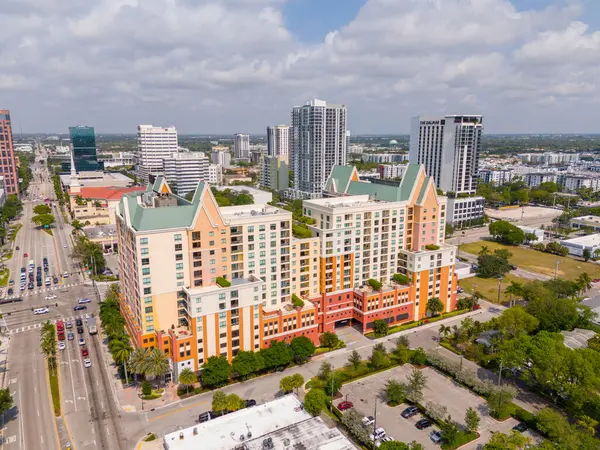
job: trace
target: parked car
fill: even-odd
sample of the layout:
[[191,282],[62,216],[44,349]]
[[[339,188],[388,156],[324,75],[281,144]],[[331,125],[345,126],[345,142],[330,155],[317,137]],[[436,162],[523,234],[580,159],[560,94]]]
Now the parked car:
[[26,258],[28,257],[28,254],[26,253],[24,253],[23,257]]
[[68,278],[69,276],[68,272],[64,272],[63,275],[64,278]]
[[526,423],[522,422],[520,422],[512,428],[514,430],[522,433],[528,429],[528,427]]
[[349,409],[353,407],[353,403],[349,401],[341,401],[337,406],[337,408],[341,411]]
[[74,310],[77,311],[86,310],[87,308],[87,306],[83,305],[78,305],[74,307]]
[[205,412],[200,414],[199,413],[198,421],[199,423],[203,423],[208,421],[212,419],[211,413],[209,412]]
[[62,341],[61,340],[58,344],[59,351],[60,350],[65,350],[66,346],[64,342]]
[[82,320],[79,318],[77,318],[76,321],[76,325],[77,327],[81,327],[83,324]]
[[463,293],[464,291],[464,289],[463,288],[459,286],[458,288],[457,286],[457,292],[459,293]]
[[67,335],[68,340],[74,340],[74,334],[73,332],[69,332]]
[[53,276],[53,282],[54,284],[58,284],[58,280],[59,281],[57,276]]
[[597,278],[592,281],[595,283],[599,283],[600,282],[600,278]]
[[45,300],[53,300],[59,297],[56,296],[58,295],[52,294],[51,294],[47,296],[46,295]]
[[78,300],[79,305],[80,304],[91,303],[91,299],[87,298],[82,298]]
[[247,408],[250,407],[256,406],[257,403],[256,400],[252,399],[247,399],[245,402]]
[[377,428],[374,434],[370,434],[370,436],[369,436],[371,441],[379,440],[385,437],[386,433],[384,429],[382,428]]
[[378,448],[385,442],[389,442],[394,441],[394,438],[388,435],[385,436],[377,441],[376,443],[376,447]]
[[73,326],[71,321],[66,321],[66,325],[65,323],[66,328],[70,328],[69,329],[73,327],[71,326]]
[[12,287],[8,289],[8,295],[12,295],[14,292],[13,288]]
[[11,286],[15,284],[15,283],[14,279],[10,279],[9,284],[9,286]]
[[439,444],[442,442],[443,438],[443,436],[441,432],[437,430],[431,431],[430,438],[434,444]]
[[431,420],[427,419],[422,419],[418,421],[417,421],[415,425],[416,428],[421,430],[429,427],[433,425],[433,423]]
[[363,416],[362,423],[366,426],[372,426],[375,421],[374,417],[372,416],[365,416],[364,418]]
[[415,415],[419,412],[419,410],[417,406],[408,406],[401,414],[401,416],[406,419],[407,418],[413,417]]

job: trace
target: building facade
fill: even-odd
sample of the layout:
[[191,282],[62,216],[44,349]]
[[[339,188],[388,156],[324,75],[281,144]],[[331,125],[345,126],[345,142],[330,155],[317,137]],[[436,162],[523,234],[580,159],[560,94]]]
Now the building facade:
[[267,127],[267,152],[268,156],[283,156],[286,160],[289,156],[290,126],[285,125],[279,125]]
[[163,160],[164,170],[164,175],[170,185],[178,195],[184,196],[190,192],[194,191],[200,181],[209,182],[209,159],[204,153],[198,152],[192,152],[188,153],[173,153],[170,157]]
[[404,174],[407,168],[407,164],[395,164],[385,165],[381,164],[378,168],[379,176],[380,174],[380,179],[400,179]]
[[283,191],[289,188],[289,170],[287,162],[287,157],[275,156],[264,156],[261,162],[260,185],[263,188],[278,192]]
[[328,104],[324,101],[314,99],[302,106],[294,107],[292,111],[292,141],[291,164],[294,174],[294,184],[290,196],[298,198],[319,198],[333,167],[346,164],[347,138],[347,108],[343,105]]
[[488,169],[484,170],[479,170],[479,178],[486,183],[494,184],[495,186],[499,186],[508,183],[512,180],[515,175],[514,171],[511,169]]
[[556,183],[558,179],[558,175],[553,172],[536,172],[534,173],[529,173],[525,174],[524,179],[528,187],[533,188],[538,186],[543,183],[552,182]]
[[445,192],[466,193],[475,193],[477,185],[479,157],[481,146],[481,139],[483,128],[483,117],[479,115],[449,115],[445,116],[420,116],[412,118],[411,127],[409,158],[411,163],[423,164],[428,175],[434,179],[437,187]]
[[558,183],[563,186],[566,191],[571,192],[576,192],[582,188],[589,189],[593,192],[597,192],[600,191],[600,178],[596,176],[591,176],[570,174],[558,175]]
[[11,119],[9,110],[0,110],[0,151],[1,155],[0,164],[0,168],[4,181],[4,190],[6,195],[17,194],[19,193],[19,182],[13,145],[13,141]]
[[217,164],[224,168],[231,167],[231,154],[227,147],[213,147],[211,154],[211,159],[213,164]]
[[361,157],[362,161],[369,163],[391,164],[395,163],[408,162],[409,158],[409,155],[405,153],[363,153]]
[[214,185],[218,185],[222,184],[223,178],[222,170],[222,166],[218,164],[209,164],[207,172],[207,179],[208,183]]
[[[293,234],[292,213],[266,204],[218,207],[208,184],[200,182],[190,202],[174,194],[164,178],[160,177],[143,192],[123,195],[117,215],[117,236],[122,277],[121,310],[136,346],[159,348],[170,358],[174,378],[184,367],[198,371],[210,356],[221,355],[231,360],[241,350],[255,351],[268,346],[274,341],[288,341],[297,336],[306,336],[317,344],[320,333],[350,322],[360,325],[364,332],[372,331],[376,319],[396,324],[428,317],[427,301],[438,296],[447,312],[456,308],[455,247],[444,243],[446,205],[421,166],[410,166],[398,187],[361,182],[354,167],[335,166],[327,183],[327,198],[304,201],[304,214],[316,221],[310,228],[312,237],[296,238]],[[406,275],[406,285],[390,282],[396,272]],[[383,282],[380,290],[368,286],[371,279]],[[303,304],[292,305],[293,294],[303,300]]]
[[163,160],[171,157],[172,153],[179,153],[177,133],[175,126],[163,127],[158,127],[151,125],[139,125],[137,133],[138,147],[138,156],[137,167],[138,177],[147,184],[150,174],[162,174],[164,170]]
[[[78,126],[69,128],[71,143],[71,149],[76,172],[89,171],[101,171],[105,169],[103,163],[98,161],[95,137],[95,131],[93,127],[83,126]],[[70,170],[70,164],[68,169]]]
[[471,226],[474,222],[478,223],[484,216],[484,211],[485,199],[480,196],[471,196],[473,197],[457,198],[448,198],[447,201],[447,222],[456,227],[462,228]]
[[246,159],[250,158],[250,140],[248,134],[234,134],[234,154],[235,158],[242,159]]

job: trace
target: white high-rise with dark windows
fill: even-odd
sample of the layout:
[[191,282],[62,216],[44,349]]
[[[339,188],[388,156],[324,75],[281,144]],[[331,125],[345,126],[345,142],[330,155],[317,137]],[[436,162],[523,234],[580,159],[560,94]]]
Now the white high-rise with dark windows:
[[248,159],[250,156],[250,142],[248,134],[234,134],[234,157],[241,159]]
[[137,134],[138,144],[138,162],[137,169],[138,177],[147,184],[150,174],[161,174],[165,171],[163,163],[164,159],[171,157],[173,153],[178,153],[178,141],[176,128],[174,126],[164,127],[157,127],[150,125],[139,125]]
[[290,195],[296,198],[318,198],[322,196],[323,189],[333,167],[337,165],[346,165],[347,139],[347,109],[345,105],[331,104],[321,100],[314,99],[301,106],[294,107],[292,111],[291,154],[291,164],[294,174],[294,183]]
[[283,157],[287,160],[289,153],[290,131],[290,127],[286,125],[279,125],[267,127],[267,152],[268,156],[279,156]]
[[481,141],[483,126],[483,117],[479,115],[448,115],[444,116],[418,116],[413,118],[411,124],[409,159],[410,163],[424,164],[427,174],[433,178],[438,188],[445,192],[464,193],[475,193],[477,186],[479,153],[481,149]]

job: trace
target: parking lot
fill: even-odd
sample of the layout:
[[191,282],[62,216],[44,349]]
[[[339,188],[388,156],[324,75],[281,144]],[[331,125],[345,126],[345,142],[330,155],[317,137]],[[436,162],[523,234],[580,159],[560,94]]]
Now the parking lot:
[[[383,427],[388,435],[399,441],[410,442],[414,440],[420,443],[427,449],[435,449],[440,447],[430,440],[430,434],[436,427],[431,427],[424,430],[418,430],[414,424],[423,417],[420,413],[408,419],[402,418],[400,414],[409,405],[403,404],[393,408],[386,405],[382,398],[381,392],[387,380],[392,379],[405,382],[413,367],[409,364],[396,368],[343,385],[341,392],[347,400],[354,403],[354,408],[366,416],[373,415],[377,400],[377,427]],[[449,415],[460,425],[464,425],[465,411],[470,407],[474,408],[479,414],[481,418],[480,429],[481,437],[464,448],[474,448],[487,441],[493,432],[501,431],[506,433],[519,422],[511,418],[503,422],[498,422],[490,417],[485,400],[459,385],[431,368],[421,369],[427,378],[427,385],[423,392],[424,396],[422,403],[433,402],[446,407]]]

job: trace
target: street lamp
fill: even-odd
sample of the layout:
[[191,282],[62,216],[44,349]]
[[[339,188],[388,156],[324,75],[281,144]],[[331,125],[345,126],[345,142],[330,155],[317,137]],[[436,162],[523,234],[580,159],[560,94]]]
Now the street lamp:
[[558,271],[558,267],[561,261],[557,259],[555,267],[554,279],[556,280],[557,278]]
[[500,276],[498,278],[498,287],[497,298],[499,304],[500,302],[501,284],[501,282],[503,278],[504,277]]

